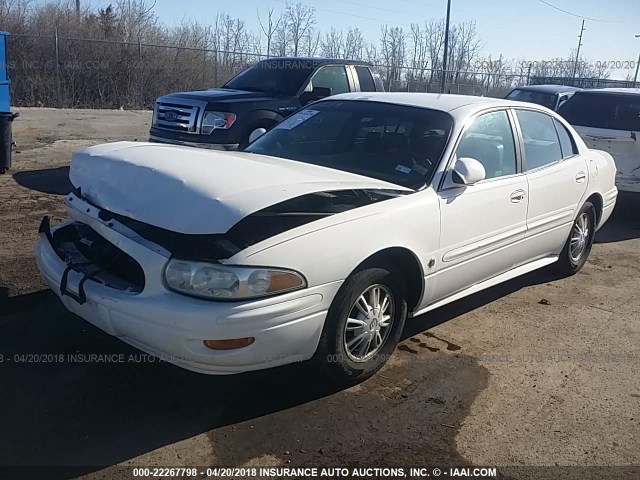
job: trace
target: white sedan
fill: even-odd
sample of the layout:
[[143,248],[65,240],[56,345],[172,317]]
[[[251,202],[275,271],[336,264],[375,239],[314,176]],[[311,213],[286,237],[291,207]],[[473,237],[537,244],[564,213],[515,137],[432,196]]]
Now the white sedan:
[[370,376],[390,358],[407,320],[481,290],[550,264],[566,275],[577,273],[587,260],[596,231],[608,220],[616,203],[615,166],[609,153],[588,149],[570,125],[552,111],[532,104],[467,96],[399,93],[357,94],[332,96],[292,115],[241,152],[216,152],[177,146],[124,142],[95,146],[75,153],[69,175],[74,188],[65,200],[72,221],[52,227],[44,217],[37,246],[37,263],[45,279],[67,308],[103,330],[144,351],[191,370],[211,374],[238,373],[312,359],[337,381],[350,383]]

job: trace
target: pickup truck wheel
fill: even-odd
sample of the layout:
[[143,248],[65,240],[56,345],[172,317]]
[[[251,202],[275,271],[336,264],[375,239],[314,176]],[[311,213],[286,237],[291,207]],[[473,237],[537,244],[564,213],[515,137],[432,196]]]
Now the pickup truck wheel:
[[556,265],[556,269],[562,274],[568,276],[573,275],[580,271],[586,262],[591,250],[595,235],[596,219],[596,210],[594,205],[590,202],[586,202],[578,214],[572,226],[569,236]]
[[351,275],[342,286],[331,305],[314,359],[316,364],[335,382],[345,385],[357,383],[368,378],[378,371],[387,361],[395,349],[403,330],[407,314],[407,289],[403,276],[392,266],[381,266],[375,267],[367,267]]

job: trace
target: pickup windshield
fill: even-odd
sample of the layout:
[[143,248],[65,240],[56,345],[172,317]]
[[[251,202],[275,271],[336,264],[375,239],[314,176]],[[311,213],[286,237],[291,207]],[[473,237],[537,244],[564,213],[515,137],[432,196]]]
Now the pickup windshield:
[[249,146],[245,151],[298,161],[344,171],[374,178],[413,189],[419,189],[429,181],[442,156],[453,125],[453,119],[446,113],[429,109],[397,105],[378,102],[326,100],[293,114]]
[[223,88],[293,96],[297,94],[311,74],[314,70],[315,66],[314,62],[301,60],[264,60],[257,63],[243,71],[224,85]]
[[570,100],[563,104],[558,113],[562,115],[571,125],[626,131],[640,131],[640,95],[635,95],[599,92],[577,92]]

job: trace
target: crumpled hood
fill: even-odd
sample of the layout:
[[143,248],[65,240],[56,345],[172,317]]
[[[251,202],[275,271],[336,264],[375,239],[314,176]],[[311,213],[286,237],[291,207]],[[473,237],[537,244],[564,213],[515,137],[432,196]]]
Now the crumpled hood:
[[345,172],[283,159],[239,152],[222,152],[162,144],[134,142],[119,142],[86,148],[75,153],[71,161],[70,180],[74,186],[81,189],[82,196],[97,206],[118,214],[174,232],[192,234],[224,233],[244,217],[268,206],[305,194],[324,191],[356,189],[378,189],[409,190],[394,184]]

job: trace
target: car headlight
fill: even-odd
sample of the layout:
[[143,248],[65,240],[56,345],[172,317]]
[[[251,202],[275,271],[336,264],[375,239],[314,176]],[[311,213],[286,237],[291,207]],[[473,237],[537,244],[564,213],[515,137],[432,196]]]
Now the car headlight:
[[201,132],[206,135],[211,134],[216,129],[228,129],[232,126],[236,119],[236,115],[233,113],[210,111],[205,111],[203,118]]
[[229,300],[258,298],[275,294],[288,292],[306,287],[306,281],[302,275],[294,271],[275,268],[270,268],[231,266],[184,260],[172,259],[167,265],[164,272],[166,284],[172,290],[189,295],[209,299],[225,299]]

